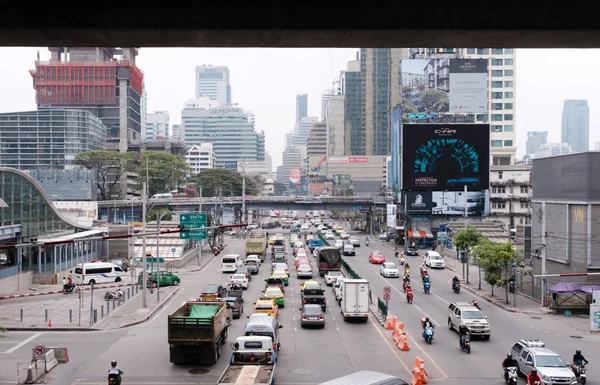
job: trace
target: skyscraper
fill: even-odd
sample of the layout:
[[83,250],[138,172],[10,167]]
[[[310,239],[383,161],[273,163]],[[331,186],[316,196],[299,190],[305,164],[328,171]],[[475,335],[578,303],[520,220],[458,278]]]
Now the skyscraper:
[[308,115],[307,94],[298,94],[296,97],[296,123],[300,122],[302,119]]
[[364,124],[362,117],[362,103],[363,93],[361,80],[360,59],[348,62],[343,81],[342,86],[344,94],[344,155],[363,155],[365,143]]
[[160,137],[165,138],[170,138],[169,119],[169,115],[168,111],[157,111],[147,115],[146,121],[146,125],[144,129],[143,134],[144,139],[156,139]]
[[209,97],[211,101],[215,101],[220,105],[228,104],[232,103],[230,80],[230,73],[228,67],[222,66],[203,65],[201,66],[196,66],[196,99],[200,99],[203,95]]
[[548,131],[535,131],[531,132],[527,132],[526,151],[527,154],[532,155],[536,154],[539,148],[543,145],[547,143]]
[[589,107],[586,100],[565,100],[563,109],[562,120],[562,143],[568,143],[574,153],[589,151]]
[[326,89],[328,90],[324,90],[321,94],[321,121],[324,122],[327,118],[329,115],[329,102],[331,98],[335,95],[333,89]]

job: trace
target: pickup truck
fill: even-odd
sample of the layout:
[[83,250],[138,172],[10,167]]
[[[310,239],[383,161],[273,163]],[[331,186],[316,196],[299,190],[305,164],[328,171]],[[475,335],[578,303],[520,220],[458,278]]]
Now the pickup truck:
[[168,317],[168,341],[170,352],[170,362],[177,364],[195,363],[204,364],[216,364],[221,354],[221,346],[226,342],[229,323],[228,315],[232,311],[227,308],[226,302],[218,301],[188,301]]
[[276,365],[276,353],[273,349],[273,343],[271,337],[263,336],[245,336],[243,337],[238,337],[235,342],[231,343],[232,353],[229,364],[217,382],[217,385],[234,384],[252,385],[255,384],[264,384],[273,385]]
[[309,242],[309,249],[312,254],[316,248],[321,247],[323,246],[323,242],[322,240],[317,238],[318,239],[311,239]]
[[324,277],[325,273],[329,271],[337,271],[341,270],[341,252],[338,248],[329,246],[323,246],[318,249],[318,253],[317,257],[318,267],[319,273],[321,277]]
[[316,304],[320,305],[324,313],[326,310],[326,297],[324,292],[322,288],[316,284],[308,283],[304,285],[301,291],[302,304]]

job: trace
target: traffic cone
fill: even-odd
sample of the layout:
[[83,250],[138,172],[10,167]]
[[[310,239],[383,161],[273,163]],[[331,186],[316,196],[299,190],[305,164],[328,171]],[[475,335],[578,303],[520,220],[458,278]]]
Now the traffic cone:
[[48,327],[51,328],[52,327],[52,323],[50,319],[49,319],[48,323]]

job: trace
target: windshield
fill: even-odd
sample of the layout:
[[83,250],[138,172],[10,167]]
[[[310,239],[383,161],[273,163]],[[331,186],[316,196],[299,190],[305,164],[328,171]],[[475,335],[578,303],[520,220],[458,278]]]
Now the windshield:
[[243,274],[236,274],[232,276],[232,279],[237,280],[242,280],[246,279],[246,276]]
[[565,363],[560,356],[548,355],[539,355],[535,357],[535,366],[538,367],[565,367],[566,365]]
[[483,314],[479,311],[463,311],[462,316],[463,319],[483,319],[485,318]]
[[322,314],[322,310],[319,304],[316,306],[304,306],[303,313],[307,315],[320,315]]
[[265,293],[268,296],[279,296],[281,295],[281,291],[276,289],[267,289]]
[[439,256],[437,255],[434,255],[430,256],[430,259],[433,260],[441,260],[443,259]]
[[339,277],[342,276],[342,273],[338,271],[332,271],[328,273],[330,277],[331,276],[335,276]]
[[385,263],[384,266],[385,269],[395,269],[397,268],[395,264],[391,263]]
[[226,257],[222,259],[222,263],[236,263],[236,259],[234,258],[228,258]]
[[267,302],[262,302],[264,303],[257,303],[256,308],[257,309],[267,310],[271,310],[273,308],[272,304]]

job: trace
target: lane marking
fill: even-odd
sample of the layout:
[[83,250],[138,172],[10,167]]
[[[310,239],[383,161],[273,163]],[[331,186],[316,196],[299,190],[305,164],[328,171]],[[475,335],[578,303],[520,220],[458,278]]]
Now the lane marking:
[[151,318],[149,322],[152,322],[156,320],[167,308],[168,303],[172,302],[175,297],[179,297],[183,292],[186,289],[182,287],[181,287],[178,294],[174,296],[170,297],[172,298],[170,299],[164,303],[162,308],[155,316]]
[[19,343],[15,346],[11,348],[4,352],[4,354],[8,354],[12,353],[25,345],[30,342],[44,334],[43,332],[40,332],[33,335]]
[[443,380],[448,378],[448,376],[435,361],[431,357],[423,348],[409,333],[405,333],[405,334],[423,354],[424,356],[428,358],[431,363],[432,364],[439,370],[443,377],[441,379]]
[[391,345],[388,338],[381,332],[380,327],[381,326],[376,325],[372,318],[374,317],[369,317],[369,320],[371,324],[387,345],[392,352],[396,357],[408,374],[412,376],[412,372],[402,359],[398,353],[397,351],[398,349]]

